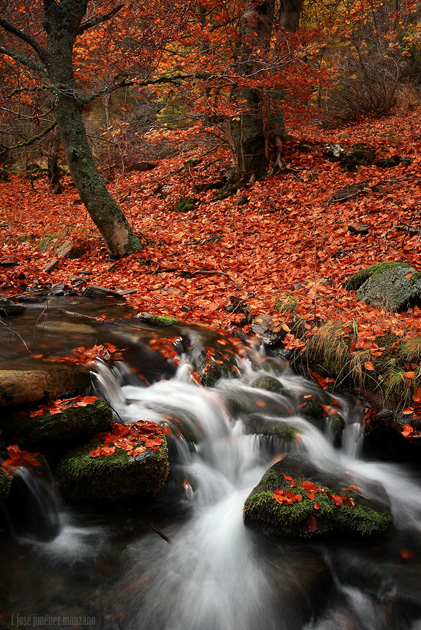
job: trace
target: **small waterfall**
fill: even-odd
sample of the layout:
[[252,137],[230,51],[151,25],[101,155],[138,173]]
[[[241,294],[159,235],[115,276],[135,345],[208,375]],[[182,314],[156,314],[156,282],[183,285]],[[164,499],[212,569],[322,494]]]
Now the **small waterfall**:
[[12,535],[20,539],[48,541],[55,538],[61,529],[59,500],[53,485],[53,481],[49,467],[44,463],[42,467],[31,469],[21,467],[14,471],[13,485],[11,497],[6,508],[8,522]]
[[[339,447],[333,443],[329,429],[322,430],[300,415],[296,401],[304,394],[317,395],[317,387],[289,373],[279,378],[289,395],[275,394],[253,388],[250,384],[261,372],[254,371],[249,362],[243,361],[241,379],[220,381],[214,389],[204,389],[191,382],[189,365],[182,362],[174,378],[156,382],[149,387],[124,385],[119,389],[118,377],[107,390],[107,397],[114,391],[112,403],[125,423],[141,419],[167,423],[170,417],[181,421],[183,438],[177,450],[177,468],[185,478],[191,509],[188,520],[181,524],[174,523],[165,531],[173,543],[169,545],[151,533],[127,548],[125,564],[130,566],[117,588],[127,613],[125,627],[135,630],[231,630],[238,628],[245,630],[299,630],[305,627],[309,630],[392,630],[385,613],[380,612],[377,600],[358,588],[340,584],[332,569],[340,604],[333,602],[325,617],[306,625],[314,613],[314,602],[297,586],[304,581],[303,568],[299,561],[301,548],[286,542],[275,545],[268,554],[267,542],[244,526],[242,516],[243,501],[271,464],[271,458],[283,449],[295,448],[317,467],[368,493],[378,487],[388,498],[398,526],[418,535],[421,527],[421,500],[416,479],[411,480],[407,471],[398,466],[364,461],[361,455],[363,440],[359,413],[344,398],[337,401],[346,424]],[[246,404],[264,400],[265,408],[272,407],[270,416],[260,415],[259,420],[281,426],[293,427],[299,435],[292,447],[278,442],[269,450],[263,436],[249,434],[246,419],[241,413],[233,420],[223,402],[232,395]],[[170,442],[180,443],[174,431]],[[131,600],[125,601],[124,594],[129,589]],[[137,582],[142,587],[132,589]]]

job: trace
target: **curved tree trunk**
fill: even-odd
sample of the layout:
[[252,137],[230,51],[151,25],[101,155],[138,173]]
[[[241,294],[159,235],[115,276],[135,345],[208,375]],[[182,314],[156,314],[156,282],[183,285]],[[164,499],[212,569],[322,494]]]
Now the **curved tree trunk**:
[[107,189],[97,170],[88,141],[82,117],[82,103],[79,97],[73,70],[72,56],[74,43],[79,32],[81,22],[85,14],[88,0],[62,0],[59,4],[52,0],[44,0],[45,19],[43,25],[47,33],[47,50],[46,65],[48,74],[56,94],[55,113],[58,129],[69,169],[80,196],[92,219],[102,235],[111,256],[117,258],[141,249],[140,241],[134,234],[120,207]]

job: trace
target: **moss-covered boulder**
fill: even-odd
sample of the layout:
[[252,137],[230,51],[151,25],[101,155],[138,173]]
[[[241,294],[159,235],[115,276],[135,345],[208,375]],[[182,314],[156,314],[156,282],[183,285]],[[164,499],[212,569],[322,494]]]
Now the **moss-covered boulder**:
[[372,305],[391,312],[398,312],[412,307],[421,305],[421,273],[409,266],[396,266],[385,270],[380,273],[373,273],[369,279],[361,285],[357,291],[357,297],[362,300]]
[[393,523],[393,518],[385,503],[383,494],[380,488],[376,488],[377,496],[366,498],[361,495],[356,487],[343,488],[339,479],[328,479],[324,473],[313,468],[310,464],[301,462],[296,455],[289,454],[269,470],[247,498],[244,508],[244,518],[246,524],[267,533],[293,537],[309,538],[330,532],[341,532],[354,537],[378,537],[388,533]]
[[261,389],[272,392],[277,393],[283,391],[284,387],[280,381],[276,378],[272,376],[261,376],[257,378],[251,383],[253,388]]
[[407,269],[406,273],[414,269],[408,263],[402,262],[386,262],[372,265],[357,272],[348,278],[344,285],[346,290],[358,290],[367,280],[373,276],[378,276],[382,274],[386,271],[402,268]]
[[43,367],[42,369],[24,370],[13,369],[9,370],[0,370],[0,407],[9,407],[50,400],[61,397],[67,394],[72,395],[81,393],[90,385],[90,377],[89,370],[75,366],[64,366],[60,367]]
[[[98,400],[84,406],[77,406],[78,402],[76,398],[75,406],[64,408],[58,413],[52,413],[46,410],[40,415],[33,415],[28,411],[13,414],[0,420],[0,426],[3,438],[10,443],[17,443],[22,448],[41,452],[47,456],[56,455],[78,443],[85,442],[96,434],[110,429],[113,415],[112,409],[108,403],[102,400]],[[54,411],[53,404],[49,408]],[[72,404],[71,398],[68,402]]]
[[101,434],[89,444],[84,445],[65,454],[59,462],[56,471],[64,495],[73,503],[101,503],[124,500],[137,495],[146,495],[161,490],[167,478],[169,469],[167,443],[164,436],[157,427],[152,447],[150,439],[151,433],[147,439],[140,434],[136,439],[131,438],[131,448],[127,451],[127,440],[125,445],[117,435]]
[[12,480],[10,476],[1,470],[0,471],[0,503],[4,502],[8,496],[9,494],[10,489]]

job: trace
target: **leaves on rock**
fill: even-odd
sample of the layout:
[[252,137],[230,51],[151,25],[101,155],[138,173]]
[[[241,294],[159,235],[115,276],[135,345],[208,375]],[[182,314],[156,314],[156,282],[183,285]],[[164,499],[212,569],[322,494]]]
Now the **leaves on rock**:
[[102,442],[91,451],[90,457],[108,456],[113,454],[119,449],[126,451],[128,455],[134,457],[148,450],[158,450],[165,440],[162,428],[156,423],[139,421],[129,425],[125,425],[113,422],[111,431],[99,434],[92,439],[96,442]]

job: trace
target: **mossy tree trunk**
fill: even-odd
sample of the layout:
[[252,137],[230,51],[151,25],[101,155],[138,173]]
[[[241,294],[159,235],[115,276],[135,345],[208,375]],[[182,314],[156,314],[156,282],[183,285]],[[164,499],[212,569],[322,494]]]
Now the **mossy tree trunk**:
[[248,2],[246,8],[241,17],[239,31],[239,41],[235,55],[234,70],[239,78],[237,84],[231,91],[231,100],[240,104],[241,110],[238,115],[232,117],[230,124],[230,129],[236,166],[239,176],[246,178],[263,176],[267,168],[268,160],[266,148],[266,140],[264,94],[262,90],[247,85],[248,81],[260,70],[257,55],[259,47],[266,48],[269,44],[273,26],[275,7],[275,0],[265,0],[259,3],[252,1]]
[[[230,132],[238,175],[243,178],[258,177],[264,175],[268,167],[272,148],[273,164],[280,166],[280,158],[282,147],[282,141],[286,136],[285,126],[282,109],[282,103],[285,97],[284,88],[275,83],[269,65],[266,71],[268,87],[251,87],[247,83],[254,78],[262,78],[264,65],[260,61],[270,49],[277,9],[277,0],[249,0],[240,20],[239,41],[235,56],[234,71],[240,79],[231,92],[231,101],[241,103],[241,112],[230,120]],[[298,27],[303,1],[299,0],[280,0],[280,24],[287,32],[295,32]]]
[[[68,167],[80,196],[96,226],[99,230],[112,257],[117,258],[124,256],[140,249],[141,245],[127,221],[120,207],[107,189],[97,170],[88,141],[82,115],[84,100],[79,94],[73,70],[73,49],[76,39],[88,26],[82,24],[89,0],[43,0],[44,16],[43,27],[47,35],[46,49],[31,36],[5,20],[0,20],[0,26],[33,48],[42,63],[35,62],[9,50],[5,52],[32,70],[48,76],[55,96],[55,105],[54,112]],[[95,20],[88,20],[87,24],[94,26],[108,17]],[[110,18],[118,11],[119,7],[108,14]]]

